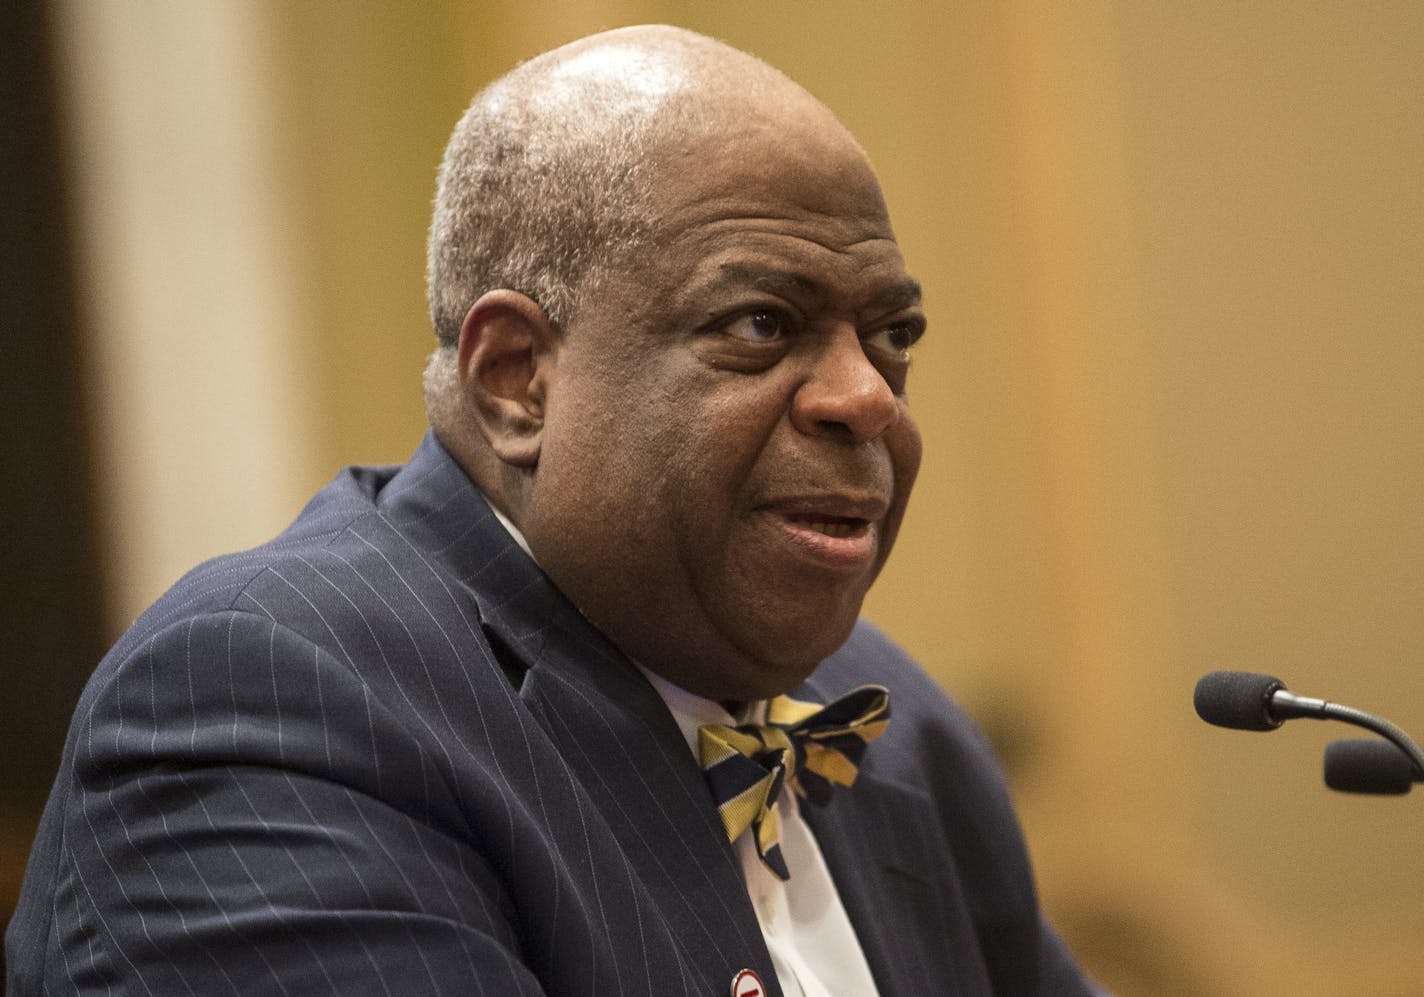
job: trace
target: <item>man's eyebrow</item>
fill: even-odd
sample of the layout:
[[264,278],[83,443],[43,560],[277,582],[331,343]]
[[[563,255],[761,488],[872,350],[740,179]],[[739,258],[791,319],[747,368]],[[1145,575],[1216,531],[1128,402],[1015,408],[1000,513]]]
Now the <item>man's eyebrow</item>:
[[885,287],[872,296],[870,304],[875,309],[890,312],[920,304],[922,297],[922,289],[920,283],[911,277],[905,280]]
[[[818,301],[825,297],[825,292],[816,281],[799,273],[732,263],[720,265],[716,286],[747,286],[774,294],[808,297]],[[871,309],[888,312],[917,305],[922,301],[922,288],[919,282],[910,277],[902,281],[887,286],[877,291],[868,302]]]
[[726,263],[719,267],[720,275],[716,282],[716,286],[747,286],[773,294],[820,298],[825,294],[814,280],[798,273],[734,263]]

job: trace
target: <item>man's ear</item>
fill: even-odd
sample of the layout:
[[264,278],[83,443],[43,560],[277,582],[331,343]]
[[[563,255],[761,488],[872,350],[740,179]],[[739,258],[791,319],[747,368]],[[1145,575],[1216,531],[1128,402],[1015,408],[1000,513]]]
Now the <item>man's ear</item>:
[[558,344],[558,333],[541,307],[526,295],[502,288],[485,294],[476,301],[462,323],[458,345],[458,368],[462,392],[492,450],[504,463],[525,469],[537,465],[541,445],[546,391]]

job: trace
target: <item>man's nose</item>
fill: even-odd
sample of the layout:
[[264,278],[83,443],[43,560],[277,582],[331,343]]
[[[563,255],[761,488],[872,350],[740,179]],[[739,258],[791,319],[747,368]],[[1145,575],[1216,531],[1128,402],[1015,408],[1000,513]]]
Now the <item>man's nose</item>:
[[805,435],[834,437],[861,442],[877,439],[901,417],[897,398],[883,375],[871,361],[854,329],[847,328],[831,334],[811,360],[810,368],[792,401],[792,424]]

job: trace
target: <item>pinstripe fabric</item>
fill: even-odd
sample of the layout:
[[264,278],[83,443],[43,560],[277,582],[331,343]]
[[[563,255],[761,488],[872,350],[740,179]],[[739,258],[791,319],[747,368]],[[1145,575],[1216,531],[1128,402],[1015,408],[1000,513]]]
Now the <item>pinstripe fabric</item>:
[[[7,940],[9,993],[266,994],[712,995],[725,992],[735,971],[750,966],[779,994],[741,875],[699,771],[662,701],[637,671],[562,598],[498,525],[478,493],[432,437],[403,469],[350,469],[312,502],[291,529],[264,548],[211,561],[186,576],[125,635],[100,665],[80,700]],[[934,718],[898,716],[884,764],[871,757],[855,793],[814,815],[816,830],[883,993],[983,993],[1002,974],[1008,993],[1037,993],[1037,966],[1071,970],[1039,918],[1017,832],[992,766],[959,716],[933,691]],[[881,637],[865,628],[817,673],[816,699],[874,676],[919,696],[934,688]],[[860,853],[867,835],[888,842],[888,866]]]

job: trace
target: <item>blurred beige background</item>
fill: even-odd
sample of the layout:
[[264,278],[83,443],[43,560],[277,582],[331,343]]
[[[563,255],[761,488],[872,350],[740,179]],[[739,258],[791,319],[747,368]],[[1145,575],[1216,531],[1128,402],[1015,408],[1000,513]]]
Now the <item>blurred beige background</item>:
[[193,562],[270,537],[342,464],[402,461],[423,431],[418,376],[432,341],[423,305],[423,244],[435,169],[445,138],[474,90],[520,59],[601,27],[665,20],[719,36],[781,67],[838,111],[876,161],[908,260],[926,287],[932,329],[917,357],[910,393],[927,441],[927,461],[899,548],[866,608],[979,717],[1007,759],[1051,912],[1091,970],[1125,995],[1424,995],[1422,800],[1342,798],[1320,784],[1320,749],[1344,731],[1302,721],[1268,737],[1215,730],[1197,721],[1189,701],[1198,675],[1225,666],[1278,673],[1295,690],[1374,709],[1424,736],[1424,155],[1424,4],[1201,0],[899,3],[604,0],[584,3],[68,2],[53,6],[83,306],[80,356],[92,433],[106,634],[111,638]]

